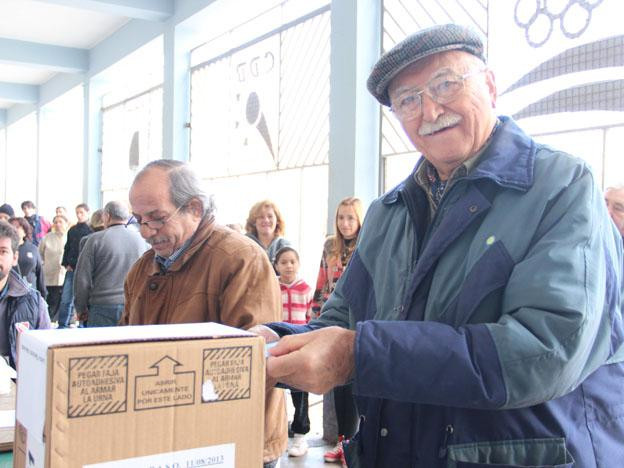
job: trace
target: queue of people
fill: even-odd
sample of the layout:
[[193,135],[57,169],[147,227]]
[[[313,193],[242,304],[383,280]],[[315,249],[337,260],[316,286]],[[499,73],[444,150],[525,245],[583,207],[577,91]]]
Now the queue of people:
[[482,37],[467,27],[449,24],[418,31],[380,57],[366,84],[372,96],[392,111],[422,158],[402,183],[372,203],[365,218],[361,200],[348,196],[336,206],[334,232],[325,242],[314,291],[299,275],[300,255],[285,235],[285,221],[275,202],[265,199],[251,206],[243,234],[240,226],[224,227],[215,222],[215,207],[188,164],[166,159],[150,162],[136,175],[129,192],[130,211],[122,202],[109,202],[102,211],[103,231],[94,233],[95,220],[88,224],[89,206],[76,206],[77,223],[68,230],[66,213],[56,212],[52,230],[31,201],[22,203],[24,217],[16,217],[10,205],[0,205],[0,312],[9,326],[0,336],[0,350],[14,364],[16,329],[50,327],[46,293],[52,314],[57,308],[59,329],[70,325],[73,307],[86,326],[163,324],[213,321],[252,331],[277,344],[268,351],[263,467],[274,468],[288,445],[284,391],[274,385],[288,386],[295,410],[289,456],[300,457],[308,451],[306,436],[310,429],[308,393],[332,393],[339,435],[334,448],[323,455],[327,462],[363,468],[475,466],[553,466],[608,467],[624,453],[624,397],[620,390],[624,377],[624,321],[622,314],[624,191],[621,186],[608,188],[603,198],[586,163],[533,141],[511,118],[495,114],[497,91],[493,72],[486,65]]

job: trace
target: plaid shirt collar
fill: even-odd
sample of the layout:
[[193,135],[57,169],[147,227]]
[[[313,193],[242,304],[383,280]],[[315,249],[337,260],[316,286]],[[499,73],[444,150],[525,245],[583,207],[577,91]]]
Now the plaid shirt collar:
[[163,272],[167,271],[179,257],[183,255],[190,245],[194,237],[194,233],[193,235],[168,257],[164,257],[159,255],[155,255],[154,259],[158,264]]
[[433,165],[426,159],[423,162],[417,169],[414,175],[417,184],[423,188],[428,198],[432,215],[435,213],[444,195],[453,184],[459,179],[468,175],[477,164],[481,156],[489,145],[493,135],[499,127],[501,122],[497,119],[491,133],[486,142],[476,154],[465,161],[452,172],[448,179],[441,180],[437,171]]

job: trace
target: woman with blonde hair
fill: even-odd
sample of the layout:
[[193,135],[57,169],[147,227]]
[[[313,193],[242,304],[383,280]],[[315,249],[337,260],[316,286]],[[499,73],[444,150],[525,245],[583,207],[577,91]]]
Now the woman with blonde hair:
[[245,227],[246,235],[258,243],[266,252],[272,264],[274,265],[276,253],[283,247],[292,245],[283,237],[285,230],[285,225],[284,220],[276,204],[270,200],[263,200],[254,204],[250,210]]
[[[340,201],[336,211],[335,222],[335,234],[327,239],[324,246],[312,306],[314,318],[318,316],[323,306],[333,291],[336,283],[347,266],[354,251],[363,219],[363,211],[361,199],[353,197],[347,197]],[[343,452],[342,441],[352,438],[357,430],[358,415],[350,384],[334,388],[333,393],[339,438],[335,447],[323,455],[326,462],[341,463],[346,466]]]
[[342,274],[352,255],[363,219],[363,211],[361,199],[353,197],[347,197],[340,201],[336,211],[334,227],[335,234],[327,238],[325,242],[318,275],[314,297],[313,312],[315,317],[319,315],[322,307],[334,289],[336,283]]

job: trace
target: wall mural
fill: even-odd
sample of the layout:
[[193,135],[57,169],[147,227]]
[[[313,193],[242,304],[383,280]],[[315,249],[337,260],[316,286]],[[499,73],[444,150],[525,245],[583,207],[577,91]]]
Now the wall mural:
[[568,38],[577,38],[587,29],[591,21],[593,11],[603,0],[590,1],[586,0],[517,0],[514,9],[514,20],[517,26],[524,29],[527,43],[533,47],[540,47],[550,38],[554,28],[558,27],[563,35]]
[[[490,62],[497,73],[499,92],[499,108],[517,119],[568,112],[598,111],[603,112],[624,112],[624,40],[619,23],[624,5],[620,0],[517,0],[513,2],[490,2],[488,53]],[[514,56],[514,60],[509,60],[510,51]]]

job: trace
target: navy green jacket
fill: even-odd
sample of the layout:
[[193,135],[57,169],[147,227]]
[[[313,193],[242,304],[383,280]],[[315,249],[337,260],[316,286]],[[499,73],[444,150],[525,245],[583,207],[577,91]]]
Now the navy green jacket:
[[41,296],[39,292],[31,287],[13,268],[9,273],[7,281],[7,289],[4,296],[0,300],[0,308],[4,321],[0,326],[0,332],[6,334],[2,341],[8,342],[9,364],[16,369],[16,353],[18,332],[16,326],[19,323],[24,324],[28,323],[27,329],[46,329],[50,328],[50,321],[46,302]]
[[426,196],[412,176],[370,205],[355,253],[319,318],[305,327],[272,324],[281,335],[334,325],[356,329],[354,390],[361,415],[360,431],[346,449],[349,466],[372,468],[516,466],[606,468],[624,460],[624,367],[622,363],[624,332],[621,309],[622,253],[621,239],[608,217],[600,189],[585,162],[537,143],[505,117],[476,167],[449,189],[431,221]]

